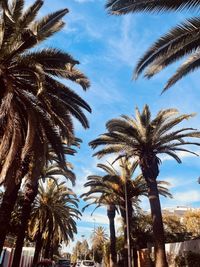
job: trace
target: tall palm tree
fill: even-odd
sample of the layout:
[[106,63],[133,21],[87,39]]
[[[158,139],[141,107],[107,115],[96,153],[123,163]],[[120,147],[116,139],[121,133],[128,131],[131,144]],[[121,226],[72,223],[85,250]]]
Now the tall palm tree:
[[184,147],[187,145],[200,145],[200,143],[192,140],[192,138],[200,138],[200,132],[192,128],[184,128],[180,129],[174,128],[181,122],[192,117],[194,115],[179,115],[177,110],[171,109],[161,110],[154,119],[151,119],[151,113],[149,107],[146,105],[141,113],[136,107],[135,117],[131,117],[124,115],[122,117],[110,120],[106,123],[107,132],[89,143],[92,148],[102,146],[104,147],[94,154],[100,158],[106,155],[115,154],[117,158],[129,157],[137,158],[144,178],[147,184],[148,190],[148,194],[153,222],[153,228],[154,238],[156,267],[166,267],[167,265],[165,250],[163,224],[158,189],[156,181],[159,174],[159,166],[161,163],[161,159],[159,158],[159,154],[166,154],[172,157],[180,164],[181,160],[177,153],[184,151],[194,154],[197,154]]
[[45,258],[51,258],[51,249],[55,244],[59,245],[63,240],[66,244],[71,239],[73,239],[73,235],[77,232],[76,224],[76,220],[79,219],[81,214],[78,210],[78,200],[75,195],[71,189],[67,188],[64,182],[56,182],[52,179],[48,179],[45,184],[40,183],[39,187],[39,191],[34,203],[29,225],[29,233],[36,242],[36,246],[34,258],[33,262],[33,266],[37,263],[39,255],[43,246],[45,249]]
[[[51,144],[52,148],[58,156],[60,162],[64,164],[64,153],[62,143],[63,139],[67,140],[68,144],[73,140],[73,126],[72,117],[77,118],[86,129],[88,126],[88,121],[82,110],[90,111],[90,108],[85,101],[81,98],[71,89],[56,78],[66,79],[79,84],[85,91],[89,86],[89,82],[85,76],[74,66],[79,62],[66,53],[57,49],[49,48],[34,50],[32,48],[39,44],[63,28],[64,24],[62,20],[63,16],[68,13],[68,9],[63,9],[43,17],[38,20],[34,20],[37,14],[43,4],[43,0],[37,0],[28,8],[24,10],[24,0],[13,0],[7,8],[4,8],[0,15],[1,25],[0,30],[1,36],[0,59],[0,83],[1,87],[0,100],[0,112],[1,116],[0,125],[0,184],[4,184],[5,188],[5,192],[0,210],[0,253],[3,246],[6,234],[11,212],[14,206],[21,183],[21,179],[26,175],[26,189],[25,198],[26,204],[23,209],[24,223],[25,225],[30,211],[30,205],[33,201],[37,192],[38,183],[37,180],[40,175],[46,160],[47,145]],[[12,20],[5,16],[6,13],[12,15]],[[8,1],[2,1],[2,3],[8,3]]]
[[[88,192],[82,195],[86,201],[90,201],[91,202],[87,205],[96,204],[98,208],[101,205],[107,205],[107,215],[109,219],[110,231],[110,238],[111,264],[116,265],[116,242],[114,221],[116,209],[119,209],[123,220],[124,226],[124,230],[125,248],[127,248],[127,224],[129,223],[130,229],[134,210],[133,211],[133,207],[136,207],[138,203],[139,197],[143,195],[146,196],[148,195],[148,189],[145,180],[141,174],[137,176],[133,179],[138,164],[137,160],[132,162],[126,159],[121,159],[119,164],[120,170],[118,170],[110,164],[98,164],[97,166],[106,173],[104,176],[96,175],[91,175],[86,179],[90,180],[83,186],[90,187]],[[167,196],[171,197],[171,195],[165,186],[169,183],[161,181],[157,181],[159,193],[160,194],[166,197]],[[127,194],[127,206],[129,222],[127,222],[126,213],[126,192]],[[135,266],[137,266],[137,259],[134,259],[135,263]],[[127,266],[127,256],[124,264]],[[128,230],[131,232],[131,229]]]
[[[178,25],[162,36],[149,48],[139,61],[135,70],[135,75],[136,79],[146,68],[145,77],[150,78],[172,63],[188,55],[188,57],[177,70],[175,74],[169,79],[164,89],[164,92],[166,90],[187,74],[199,68],[200,64],[200,51],[199,53],[200,43],[199,33],[200,27],[200,16],[189,19]],[[109,0],[106,5],[110,12],[116,14],[124,14],[134,12],[154,12],[173,11],[187,9],[191,9],[199,11],[200,1],[198,0],[173,0],[175,1],[167,0],[152,0],[154,1],[146,0],[142,1],[138,0]]]

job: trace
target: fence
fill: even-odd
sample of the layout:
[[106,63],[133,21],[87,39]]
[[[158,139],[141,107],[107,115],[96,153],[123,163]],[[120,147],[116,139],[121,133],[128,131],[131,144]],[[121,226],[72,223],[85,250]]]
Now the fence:
[[[187,251],[191,251],[193,252],[200,253],[200,239],[196,239],[196,240],[185,241],[183,242],[171,243],[165,244],[165,248],[167,256],[169,267],[175,267],[174,260],[177,255],[182,254]],[[150,259],[150,255],[153,251],[153,248],[149,250],[147,249],[143,249],[139,251],[138,252],[138,262],[139,267],[151,267]]]
[[[34,250],[36,250],[32,247],[23,247],[22,255],[19,267],[31,267],[32,261],[34,254]],[[4,247],[3,251],[0,258],[0,266],[3,267],[11,267],[13,257],[14,253],[14,249],[12,248],[10,248]]]

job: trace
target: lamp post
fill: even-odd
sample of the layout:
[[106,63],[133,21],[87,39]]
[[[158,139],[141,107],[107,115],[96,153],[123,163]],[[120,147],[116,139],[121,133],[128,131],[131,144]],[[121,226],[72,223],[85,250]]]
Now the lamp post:
[[123,176],[124,174],[124,180],[125,186],[124,184],[125,198],[125,206],[126,224],[127,241],[128,259],[128,266],[126,267],[132,267],[131,250],[130,237],[130,233],[129,216],[128,203],[127,186],[127,177],[130,177],[130,172],[128,164],[128,159],[127,155],[123,153],[125,156],[125,160],[120,163],[123,165],[119,166],[123,168],[121,169],[124,169]]
[[[82,239],[82,243],[83,245],[85,235],[81,235]],[[86,260],[86,251],[84,251],[84,260]]]
[[[93,218],[94,224],[94,236],[95,234],[95,222],[96,222],[95,218]],[[93,261],[94,259],[94,246],[93,248]]]
[[128,267],[132,267],[131,258],[131,253],[130,238],[130,231],[129,218],[128,205],[127,190],[127,177],[125,177],[125,207],[126,219],[126,223],[127,237],[127,241],[128,257]]

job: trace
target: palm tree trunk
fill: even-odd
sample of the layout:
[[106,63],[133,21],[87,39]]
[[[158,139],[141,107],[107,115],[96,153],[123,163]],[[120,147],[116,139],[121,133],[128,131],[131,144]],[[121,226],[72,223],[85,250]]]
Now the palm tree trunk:
[[0,209],[0,256],[1,254],[5,240],[7,234],[9,229],[9,223],[11,218],[11,214],[13,210],[17,197],[20,186],[20,184],[16,185],[13,185],[12,191],[10,188],[7,188],[4,194],[2,202]]
[[126,267],[128,266],[128,252],[127,237],[127,229],[126,218],[125,205],[124,203],[124,207],[120,208],[120,212],[123,220],[124,227],[123,231],[124,229],[124,245],[122,257],[123,262],[123,266]]
[[140,166],[144,177],[147,183],[148,189],[148,196],[150,204],[152,220],[153,220],[153,231],[154,239],[155,261],[155,267],[168,267],[165,250],[165,243],[164,230],[162,218],[161,208],[159,196],[156,179],[159,173],[158,164],[158,159],[153,155],[148,156],[146,155],[140,163]]
[[32,265],[33,267],[37,264],[39,257],[43,244],[42,235],[42,231],[38,233],[36,241],[35,250],[33,261]]
[[53,224],[51,220],[49,220],[48,229],[48,233],[47,242],[45,247],[44,258],[48,258],[50,257],[51,243],[53,228]]
[[24,203],[23,203],[21,219],[21,224],[19,229],[16,243],[14,256],[13,260],[12,267],[15,267],[20,265],[20,262],[22,251],[25,235],[27,228],[28,224],[28,220],[30,216],[31,210],[31,206],[37,194],[38,184],[33,184],[30,180],[26,185],[26,190],[24,198]]
[[115,221],[114,223],[115,215],[115,206],[113,205],[109,205],[107,208],[107,215],[109,219],[110,235],[110,255],[111,253],[110,262],[110,267],[115,267],[117,262],[116,246],[116,242],[115,225]]
[[163,224],[162,217],[160,202],[156,180],[153,184],[153,181],[149,189],[149,193],[148,195],[151,209],[151,213],[153,221],[153,229],[155,248],[155,266],[158,267],[166,267],[168,266],[166,258],[165,249],[165,241]]

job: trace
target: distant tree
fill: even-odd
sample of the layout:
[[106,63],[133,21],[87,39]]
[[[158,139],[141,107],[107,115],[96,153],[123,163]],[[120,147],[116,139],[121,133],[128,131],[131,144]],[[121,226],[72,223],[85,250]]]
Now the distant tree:
[[77,262],[77,260],[81,259],[81,242],[79,241],[77,241],[74,248],[73,247],[72,256],[72,260],[73,262]]
[[187,231],[191,233],[192,237],[196,237],[194,238],[200,237],[200,212],[199,210],[197,211],[189,211],[185,213],[183,219],[183,223],[186,228]]
[[105,253],[105,245],[108,240],[108,235],[105,228],[101,226],[99,226],[94,230],[92,235],[91,237],[92,245],[92,249],[94,253],[94,259],[99,263],[101,263]]
[[89,251],[89,246],[87,240],[84,240],[81,244],[80,249],[81,247],[81,259],[86,259],[88,254],[89,254],[90,250]]
[[[132,237],[134,241],[138,248],[146,248],[148,243],[153,243],[152,224],[152,219],[150,215],[151,214],[146,214],[140,211],[133,217],[133,224]],[[165,233],[165,241],[166,243],[175,242],[181,242],[189,239],[190,238],[190,234],[186,227],[179,217],[175,215],[164,214],[163,217],[163,222]]]
[[165,232],[165,238],[167,243],[174,242],[181,242],[187,240],[189,236],[189,231],[188,233],[187,229],[183,223],[182,224],[181,218],[176,215],[163,214],[163,220]]
[[92,252],[89,248],[89,246],[87,240],[83,240],[83,242],[77,241],[72,253],[71,260],[73,262],[77,262],[77,260],[92,259]]

